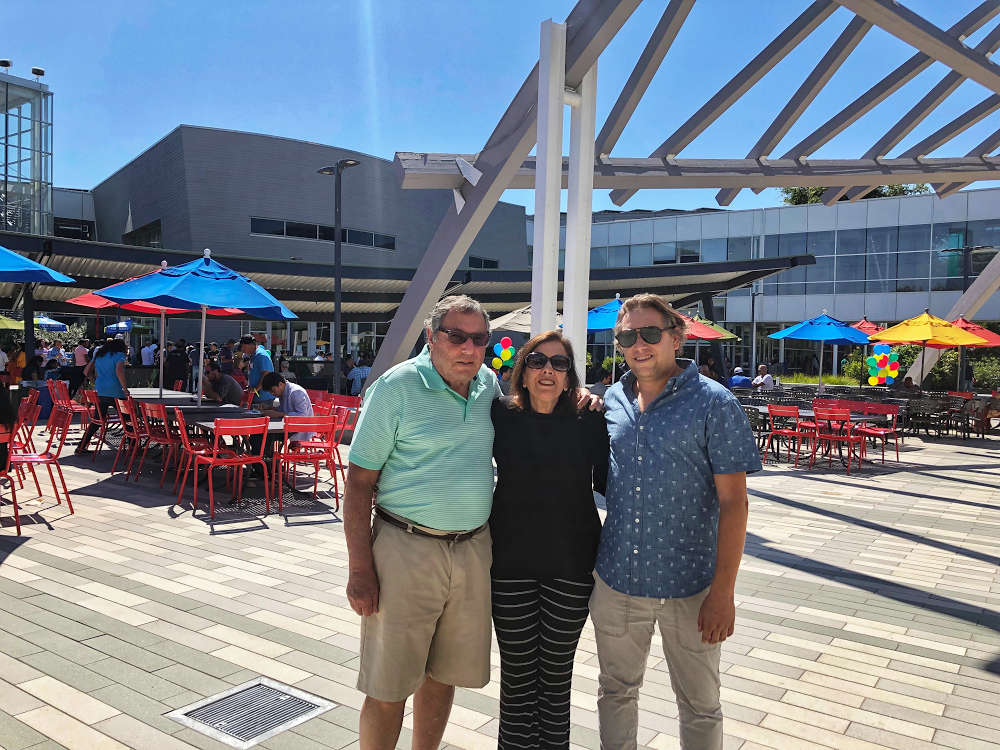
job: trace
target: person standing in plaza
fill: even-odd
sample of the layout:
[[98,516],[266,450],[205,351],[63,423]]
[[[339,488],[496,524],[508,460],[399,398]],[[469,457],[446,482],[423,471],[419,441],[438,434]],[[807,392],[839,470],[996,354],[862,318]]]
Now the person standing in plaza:
[[638,699],[656,623],[678,705],[681,747],[722,750],[723,734],[719,668],[722,642],[733,633],[735,622],[734,590],[745,539],[748,506],[745,474],[762,469],[751,428],[738,400],[721,384],[700,376],[693,361],[674,358],[686,339],[686,321],[656,295],[642,294],[624,301],[614,333],[631,372],[606,392],[605,404],[611,447],[606,516],[597,557],[595,586],[590,603],[600,667],[598,707],[601,750],[631,750],[637,747]]
[[555,330],[537,335],[522,347],[510,381],[510,397],[493,401],[492,417],[495,433],[493,451],[498,477],[489,521],[494,553],[491,574],[493,618],[501,659],[499,750],[530,747],[568,750],[570,743],[570,693],[576,648],[588,615],[588,602],[594,586],[593,570],[602,527],[592,492],[605,493],[609,454],[608,433],[603,413],[578,409],[576,395],[579,384],[571,343]]
[[[95,380],[95,387],[98,397],[98,410],[102,418],[107,419],[108,410],[115,407],[115,399],[127,399],[129,395],[125,374],[127,346],[123,340],[114,340],[100,347],[95,357],[85,368],[83,377]],[[75,455],[82,455],[87,452],[89,442],[99,429],[99,425],[92,420],[75,451]]]
[[[448,296],[436,304],[425,323],[428,343],[418,356],[391,368],[370,386],[352,440],[344,502],[344,520],[349,556],[348,601],[362,618],[358,689],[366,695],[360,718],[360,743],[363,750],[392,750],[398,739],[407,698],[413,695],[413,750],[437,749],[450,716],[455,687],[482,688],[489,682],[491,629],[490,584],[492,545],[488,527],[493,491],[491,404],[499,392],[495,376],[483,364],[489,337],[489,317],[478,302],[464,296]],[[378,488],[374,525],[371,516],[376,483]]]
[[273,396],[260,388],[261,381],[265,374],[274,371],[272,359],[263,346],[257,343],[253,335],[248,334],[241,337],[239,344],[241,353],[251,357],[247,374],[247,387],[256,391],[252,403],[257,404],[264,402],[273,403]]
[[190,358],[185,349],[184,340],[182,339],[177,341],[171,350],[167,353],[164,365],[166,370],[164,387],[172,389],[178,380],[186,385],[190,363]]

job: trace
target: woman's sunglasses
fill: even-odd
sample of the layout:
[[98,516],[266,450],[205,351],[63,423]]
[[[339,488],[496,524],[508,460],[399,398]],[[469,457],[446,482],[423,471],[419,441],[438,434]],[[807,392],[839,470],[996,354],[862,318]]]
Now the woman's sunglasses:
[[531,369],[543,369],[549,362],[554,370],[560,372],[568,372],[572,365],[570,358],[564,355],[555,355],[549,357],[539,352],[532,352],[526,356],[525,361],[526,366]]
[[637,329],[626,329],[619,332],[615,337],[619,345],[623,348],[630,348],[635,344],[639,335],[647,344],[656,344],[660,342],[664,331],[668,331],[673,329],[673,327],[661,328],[653,326],[647,326]]

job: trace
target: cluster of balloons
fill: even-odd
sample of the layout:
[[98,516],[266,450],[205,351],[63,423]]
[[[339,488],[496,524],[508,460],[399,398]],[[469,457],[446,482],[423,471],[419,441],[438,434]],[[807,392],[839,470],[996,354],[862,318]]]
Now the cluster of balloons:
[[499,370],[504,366],[513,367],[513,360],[515,353],[515,349],[512,344],[512,340],[508,337],[503,337],[500,342],[494,345],[494,357],[491,363],[494,370]]
[[866,361],[868,368],[869,376],[868,381],[870,385],[890,385],[898,375],[899,369],[898,354],[890,352],[890,346],[885,344],[873,346],[873,356],[869,356]]

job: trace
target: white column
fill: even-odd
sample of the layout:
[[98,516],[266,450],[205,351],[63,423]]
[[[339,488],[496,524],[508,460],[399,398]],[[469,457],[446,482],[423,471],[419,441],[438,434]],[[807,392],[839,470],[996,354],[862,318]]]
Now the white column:
[[295,355],[294,335],[293,321],[289,320],[286,325],[287,330],[286,337],[286,357],[292,357]]
[[566,27],[549,19],[541,23],[538,86],[536,165],[531,312],[531,332],[534,336],[539,332],[556,328],[562,158],[563,112],[564,102]]
[[779,362],[783,364],[785,360],[785,354],[784,350],[785,346],[785,339],[779,339]]
[[307,354],[310,358],[315,356],[316,350],[316,343],[317,335],[316,337],[317,326],[316,322],[307,322]]
[[833,358],[831,373],[832,371],[832,375],[838,375],[839,363],[839,354],[838,350],[839,348],[837,344],[832,344],[832,360]]
[[272,322],[267,320],[266,325],[266,332],[265,330],[266,340],[264,346],[267,351],[273,351],[272,338]]
[[581,382],[585,382],[587,329],[586,323],[589,297],[590,249],[592,221],[592,204],[595,145],[597,62],[583,78],[577,92],[580,96],[580,103],[572,108],[570,135],[565,269],[564,274],[563,333],[573,344],[576,351],[576,365]]

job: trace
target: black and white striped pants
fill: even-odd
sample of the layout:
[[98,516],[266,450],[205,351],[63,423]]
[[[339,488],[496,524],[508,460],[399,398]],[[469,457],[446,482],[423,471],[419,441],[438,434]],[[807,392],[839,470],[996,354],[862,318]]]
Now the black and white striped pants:
[[594,585],[593,578],[577,581],[559,579],[501,580],[493,578],[492,583],[493,619],[501,656],[501,688],[498,750],[537,748],[566,750],[569,746],[571,684],[575,651],[588,614],[589,599]]

